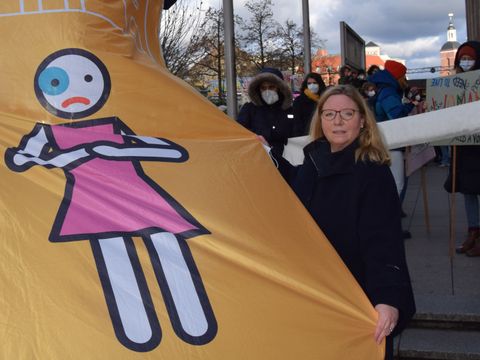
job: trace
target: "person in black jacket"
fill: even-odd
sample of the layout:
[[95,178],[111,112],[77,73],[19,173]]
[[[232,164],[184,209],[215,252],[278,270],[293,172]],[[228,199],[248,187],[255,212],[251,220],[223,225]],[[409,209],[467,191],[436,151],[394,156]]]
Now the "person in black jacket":
[[306,75],[300,89],[300,95],[295,99],[293,103],[294,125],[293,136],[301,136],[306,135],[309,133],[311,121],[317,102],[320,96],[326,88],[326,86],[320,74],[314,73],[310,73]]
[[293,111],[292,106],[293,98],[292,93],[288,85],[283,79],[283,75],[279,70],[271,68],[264,68],[260,73],[253,78],[248,87],[248,94],[251,101],[243,105],[236,120],[245,127],[258,135],[261,135],[271,146],[272,153],[281,156],[283,152],[284,146],[293,133]]
[[393,359],[393,336],[401,332],[415,312],[415,304],[405,257],[402,235],[399,199],[394,180],[389,167],[389,154],[380,137],[374,116],[360,93],[350,85],[340,85],[326,90],[320,99],[313,120],[311,135],[315,140],[304,148],[305,158],[303,165],[294,168],[284,159],[279,159],[280,167],[290,167],[287,180],[367,295],[378,314],[374,338],[379,344],[386,336],[386,359]]
[[[456,182],[453,191],[462,193],[464,197],[465,209],[467,217],[468,228],[467,237],[463,244],[456,249],[457,253],[466,253],[467,256],[480,256],[480,219],[479,212],[480,204],[479,200],[480,192],[480,146],[470,145],[464,146],[457,146],[455,155],[456,161]],[[454,64],[457,73],[480,69],[480,41],[469,41],[460,45],[457,51]],[[454,161],[451,161],[449,175],[444,187],[448,192],[452,192],[452,177]]]

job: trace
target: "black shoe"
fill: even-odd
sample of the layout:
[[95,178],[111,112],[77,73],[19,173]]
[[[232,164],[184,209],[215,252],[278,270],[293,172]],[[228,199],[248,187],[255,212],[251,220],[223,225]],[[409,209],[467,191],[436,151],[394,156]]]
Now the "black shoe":
[[403,230],[402,233],[403,240],[404,239],[408,239],[412,238],[412,237],[411,233],[407,230]]

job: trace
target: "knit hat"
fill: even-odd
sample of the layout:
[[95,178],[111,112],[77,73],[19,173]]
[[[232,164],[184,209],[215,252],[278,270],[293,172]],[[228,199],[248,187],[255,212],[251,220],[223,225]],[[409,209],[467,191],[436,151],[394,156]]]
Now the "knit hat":
[[275,68],[266,67],[262,69],[261,69],[260,73],[269,73],[273,74],[277,76],[282,80],[284,80],[283,74],[279,70]]
[[396,61],[391,60],[387,60],[385,63],[384,68],[397,80],[404,76],[405,76],[407,69],[404,65]]
[[474,48],[468,45],[464,45],[466,46],[463,46],[458,50],[457,55],[456,55],[459,60],[463,55],[467,55],[474,59],[476,59],[476,53]]

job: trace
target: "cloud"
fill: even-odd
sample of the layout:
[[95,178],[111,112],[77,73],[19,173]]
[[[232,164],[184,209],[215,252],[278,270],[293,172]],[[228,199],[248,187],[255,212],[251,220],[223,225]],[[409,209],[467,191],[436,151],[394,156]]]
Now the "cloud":
[[425,37],[391,43],[377,43],[381,48],[381,52],[388,54],[392,57],[401,58],[409,58],[414,56],[418,56],[422,54],[434,53],[435,51],[437,54],[439,59],[439,51],[444,42],[437,36],[430,37]]
[[[439,64],[439,51],[442,45],[447,41],[446,34],[449,20],[448,15],[451,11],[455,14],[454,21],[457,31],[457,38],[460,43],[466,41],[465,2],[459,0],[453,1],[431,0],[365,0],[361,1],[353,0],[309,0],[310,25],[320,38],[327,40],[326,44],[327,50],[331,53],[340,53],[340,21],[344,21],[367,42],[372,41],[380,45],[383,53],[395,57],[406,59],[409,66],[414,67],[435,66]],[[280,22],[290,19],[302,26],[302,6],[301,1],[283,0],[273,0],[273,10],[275,19]],[[234,13],[245,18],[251,17],[244,5],[248,0],[234,0]],[[217,7],[221,5],[221,0],[204,0],[204,2]]]

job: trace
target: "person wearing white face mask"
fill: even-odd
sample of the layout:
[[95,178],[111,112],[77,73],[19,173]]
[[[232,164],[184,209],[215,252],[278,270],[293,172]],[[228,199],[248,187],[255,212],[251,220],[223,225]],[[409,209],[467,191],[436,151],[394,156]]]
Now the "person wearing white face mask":
[[325,83],[320,75],[316,73],[308,73],[305,77],[300,89],[300,95],[295,99],[293,103],[294,125],[293,136],[301,136],[309,134],[311,120],[318,100],[320,96],[326,89]]
[[270,68],[265,68],[253,78],[248,87],[248,94],[251,101],[244,104],[240,110],[237,121],[246,128],[257,134],[262,136],[270,144],[272,153],[281,156],[283,152],[284,146],[293,133],[293,111],[292,106],[293,98],[292,93],[288,85],[283,79],[283,75],[278,69]]
[[[444,186],[448,192],[459,192],[463,194],[468,227],[465,241],[460,246],[456,248],[457,253],[462,254],[464,253],[468,256],[480,256],[480,203],[479,199],[480,195],[480,146],[472,145],[457,146],[455,151],[451,151],[452,159],[449,174]],[[457,51],[454,63],[456,72],[459,73],[476,70],[480,69],[480,41],[469,41],[460,45]],[[454,185],[452,174],[454,171],[456,175],[456,180]],[[455,155],[455,161],[452,160]]]

